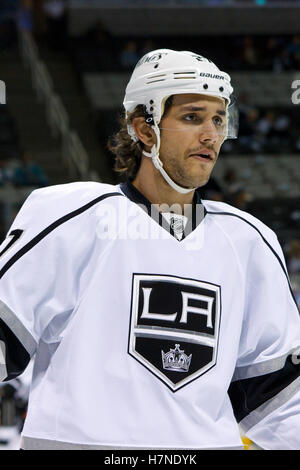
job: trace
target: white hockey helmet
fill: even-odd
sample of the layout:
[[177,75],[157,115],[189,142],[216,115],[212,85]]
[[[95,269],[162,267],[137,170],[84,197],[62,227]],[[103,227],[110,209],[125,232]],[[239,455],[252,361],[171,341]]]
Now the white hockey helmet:
[[[145,109],[146,122],[150,124],[155,132],[157,140],[150,153],[143,151],[144,155],[151,157],[154,164],[168,183],[175,189],[182,193],[187,193],[196,188],[183,188],[178,185],[167,175],[159,158],[160,140],[160,131],[158,126],[162,117],[166,100],[172,95],[194,93],[225,98],[227,115],[226,126],[224,133],[224,140],[230,138],[236,138],[238,129],[238,114],[236,104],[230,100],[233,91],[228,74],[219,70],[213,62],[202,56],[189,51],[177,51],[166,49],[159,49],[150,52],[143,56],[138,62],[127,85],[123,104],[127,115],[139,105],[143,105]],[[130,136],[136,143],[138,139],[130,122],[127,128]]]

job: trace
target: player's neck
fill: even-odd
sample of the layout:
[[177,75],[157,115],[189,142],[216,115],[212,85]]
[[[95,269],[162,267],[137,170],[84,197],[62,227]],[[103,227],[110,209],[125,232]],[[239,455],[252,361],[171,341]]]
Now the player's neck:
[[153,165],[151,161],[150,164],[147,168],[142,164],[132,184],[153,204],[166,204],[171,207],[174,204],[179,204],[183,210],[184,209],[184,205],[193,203],[194,191],[184,194],[178,192],[171,187],[163,178],[157,169]]

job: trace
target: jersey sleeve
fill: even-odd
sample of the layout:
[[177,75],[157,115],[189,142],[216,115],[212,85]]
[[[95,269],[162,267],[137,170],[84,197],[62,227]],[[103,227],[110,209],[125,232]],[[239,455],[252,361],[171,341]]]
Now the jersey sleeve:
[[267,449],[300,449],[300,355],[300,322],[299,311],[291,288],[283,254],[275,234],[269,231],[260,235],[250,251],[245,274],[246,294],[244,318],[235,372],[229,389],[229,393],[235,416],[243,432],[261,447]]
[[[12,380],[25,370],[36,350],[40,340],[49,343],[59,342],[60,338],[59,334],[72,314],[79,294],[83,260],[87,242],[85,226],[81,217],[70,217],[70,208],[64,202],[64,197],[55,190],[46,188],[33,191],[22,207],[0,248],[0,381]],[[65,194],[65,200],[72,199],[72,195]]]

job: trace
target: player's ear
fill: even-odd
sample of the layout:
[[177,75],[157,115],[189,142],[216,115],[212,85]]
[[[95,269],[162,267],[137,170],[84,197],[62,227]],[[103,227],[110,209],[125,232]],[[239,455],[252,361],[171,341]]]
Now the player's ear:
[[135,117],[132,121],[132,125],[135,132],[141,142],[146,146],[152,148],[152,147],[156,142],[156,138],[155,133],[148,123],[146,123],[144,117]]

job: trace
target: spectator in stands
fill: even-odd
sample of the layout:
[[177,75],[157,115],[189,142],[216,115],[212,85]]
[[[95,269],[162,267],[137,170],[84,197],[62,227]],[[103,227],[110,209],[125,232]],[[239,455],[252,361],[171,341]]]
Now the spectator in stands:
[[238,178],[236,170],[233,168],[227,168],[223,178],[225,186],[225,189],[226,197],[230,199],[232,195],[233,195],[242,189],[242,184],[240,178]]
[[104,25],[102,21],[101,20],[97,20],[93,26],[89,29],[86,32],[82,38],[92,46],[96,46],[97,48],[105,50],[110,47],[110,42],[112,41],[112,37],[110,33]]
[[245,92],[241,92],[241,93],[239,96],[238,102],[239,114],[243,114],[243,116],[247,116],[248,113],[252,111],[253,107],[254,106],[249,103],[249,97],[247,93]]
[[272,149],[276,146],[273,139],[274,137],[274,133],[275,113],[269,110],[264,112],[262,116],[258,119],[256,126],[256,138],[260,146],[260,150],[263,150],[267,148]]
[[246,210],[247,208],[247,204],[250,198],[249,196],[251,196],[244,190],[240,190],[236,192],[230,200],[230,203],[235,207],[241,210]]
[[291,135],[290,130],[290,118],[284,113],[277,114],[272,111],[268,110],[262,116],[258,121],[256,127],[256,137],[261,147],[261,150],[273,152],[278,153],[282,153],[287,150],[288,150],[292,143]]
[[132,69],[132,67],[134,67],[138,60],[140,56],[138,52],[138,47],[136,42],[132,40],[126,43],[123,49],[120,54],[119,61],[120,59],[120,65],[125,69]]
[[273,127],[275,119],[275,114],[271,111],[267,110],[259,119],[257,123],[256,128],[259,134],[264,136],[268,136],[270,133]]
[[246,35],[243,39],[241,58],[243,64],[248,68],[252,69],[256,67],[257,65],[258,60],[257,56],[257,52],[255,48],[253,39],[250,35]]
[[246,113],[241,113],[240,117],[239,132],[239,147],[241,151],[246,153],[260,151],[260,145],[258,141],[257,143],[256,136],[256,125],[258,120],[259,114],[258,109],[252,107]]
[[31,155],[29,151],[25,150],[22,155],[22,159],[19,166],[15,169],[13,177],[14,184],[17,186],[25,186],[40,187],[47,186],[48,182],[47,177],[44,172],[32,159]]
[[95,24],[84,36],[84,38],[87,42],[89,47],[94,53],[96,63],[100,70],[113,70],[117,65],[115,58],[114,44],[110,32],[106,28],[101,20],[97,20]]
[[279,71],[278,69],[281,64],[278,61],[281,51],[281,43],[279,39],[279,37],[273,37],[275,36],[268,38],[267,42],[264,49],[263,56],[262,60],[266,69],[268,70]]
[[290,55],[287,49],[288,48],[283,47],[280,51],[278,55],[274,60],[274,64],[273,68],[274,72],[279,73],[283,71],[287,71],[293,69],[292,59],[291,61]]
[[9,159],[4,157],[0,159],[0,187],[4,186],[8,184],[13,184],[14,171],[13,167],[10,163]]
[[287,47],[287,51],[288,51],[292,66],[293,69],[298,70],[300,69],[300,35],[294,35],[291,42]]
[[235,169],[229,167],[226,171],[223,178],[224,185],[223,192],[223,200],[227,203],[231,204],[236,207],[244,211],[248,202],[252,199],[252,195],[246,191],[240,177],[237,173]]
[[275,121],[273,127],[273,136],[275,145],[280,145],[281,149],[282,148],[288,149],[291,145],[292,142],[290,130],[290,119],[288,115],[282,112],[277,117],[276,115]]

